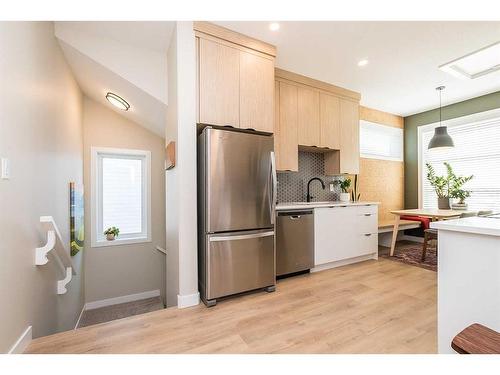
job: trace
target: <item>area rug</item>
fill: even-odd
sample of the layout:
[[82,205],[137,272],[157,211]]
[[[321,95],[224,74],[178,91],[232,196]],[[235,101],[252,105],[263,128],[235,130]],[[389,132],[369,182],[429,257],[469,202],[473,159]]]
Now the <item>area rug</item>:
[[435,248],[427,248],[426,258],[424,262],[421,261],[422,251],[422,245],[416,245],[411,247],[399,248],[401,249],[396,248],[394,256],[389,256],[389,254],[380,255],[380,257],[399,262],[431,270],[437,272],[437,254]]

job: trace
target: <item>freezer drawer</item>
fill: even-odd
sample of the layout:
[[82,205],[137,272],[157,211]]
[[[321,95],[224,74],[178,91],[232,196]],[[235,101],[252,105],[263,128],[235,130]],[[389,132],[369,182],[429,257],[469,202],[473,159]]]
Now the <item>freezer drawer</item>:
[[278,213],[276,234],[277,239],[276,252],[276,257],[277,261],[276,272],[277,276],[280,276],[310,269],[314,267],[314,216],[312,211],[304,211],[300,212],[294,211]]
[[269,229],[264,231],[238,232],[208,235],[207,240],[207,284],[205,300],[210,300],[234,294],[275,285],[275,264],[274,231]]

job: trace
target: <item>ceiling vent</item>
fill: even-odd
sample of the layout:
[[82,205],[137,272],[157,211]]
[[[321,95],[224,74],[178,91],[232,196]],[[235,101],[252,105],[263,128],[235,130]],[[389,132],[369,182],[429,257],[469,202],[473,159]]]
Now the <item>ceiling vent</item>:
[[454,60],[440,66],[439,69],[460,78],[474,79],[500,70],[500,42],[498,42],[493,44]]

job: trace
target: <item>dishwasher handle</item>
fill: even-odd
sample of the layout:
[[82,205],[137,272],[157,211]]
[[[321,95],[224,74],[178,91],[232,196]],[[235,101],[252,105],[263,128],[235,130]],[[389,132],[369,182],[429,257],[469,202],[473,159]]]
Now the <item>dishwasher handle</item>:
[[278,212],[278,216],[287,216],[294,220],[300,219],[303,216],[308,215],[312,215],[313,213],[313,211],[287,211],[285,212]]

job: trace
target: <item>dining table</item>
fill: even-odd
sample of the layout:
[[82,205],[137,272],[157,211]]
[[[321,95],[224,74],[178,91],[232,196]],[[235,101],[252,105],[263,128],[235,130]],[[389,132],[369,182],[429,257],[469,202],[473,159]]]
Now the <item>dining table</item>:
[[395,215],[395,219],[392,238],[390,252],[390,256],[394,256],[395,247],[399,228],[400,218],[402,216],[408,216],[423,217],[431,219],[431,221],[435,221],[451,219],[458,218],[463,214],[473,214],[479,211],[462,210],[446,209],[427,209],[423,208],[421,209],[412,209],[394,210],[389,212]]

